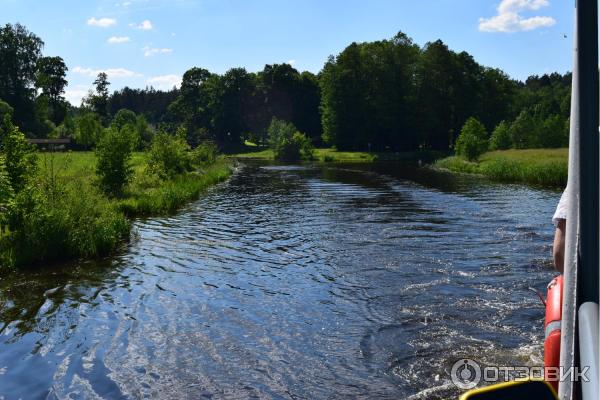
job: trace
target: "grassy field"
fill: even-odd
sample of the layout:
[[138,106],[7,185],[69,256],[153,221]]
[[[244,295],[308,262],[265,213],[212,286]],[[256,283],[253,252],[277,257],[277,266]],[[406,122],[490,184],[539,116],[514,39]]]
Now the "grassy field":
[[435,162],[434,167],[461,173],[470,173],[483,175],[495,181],[517,183],[525,183],[544,186],[557,187],[564,187],[567,181],[568,149],[563,148],[559,149],[540,149],[508,150],[488,152],[482,155],[478,162],[470,162],[455,156],[442,159]]
[[[213,164],[192,172],[180,175],[170,180],[160,180],[146,173],[147,162],[145,153],[138,152],[133,154],[131,162],[134,173],[133,178],[122,198],[112,200],[116,207],[130,217],[154,215],[172,212],[185,203],[198,197],[202,190],[214,184],[225,180],[231,173],[230,163],[225,158],[220,158]],[[52,167],[57,177],[61,180],[83,186],[94,185],[96,158],[94,152],[68,152],[66,153],[41,153],[39,157],[40,169],[45,171]]]

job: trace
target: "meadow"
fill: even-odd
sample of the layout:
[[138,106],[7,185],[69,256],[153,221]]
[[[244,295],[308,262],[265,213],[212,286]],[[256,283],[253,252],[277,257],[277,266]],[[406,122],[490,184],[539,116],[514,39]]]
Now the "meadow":
[[[132,157],[133,177],[121,197],[110,199],[115,207],[130,217],[157,215],[173,212],[188,201],[196,199],[202,191],[208,187],[224,180],[231,174],[231,163],[223,158],[219,158],[213,163],[201,167],[191,172],[180,174],[170,179],[159,179],[156,175],[147,173],[148,159],[147,153],[141,152],[135,152]],[[44,171],[51,167],[58,179],[64,182],[74,183],[78,186],[87,186],[95,184],[95,173],[96,157],[95,152],[42,153],[39,156],[40,169]]]
[[483,175],[494,181],[512,183],[522,183],[550,187],[565,187],[567,180],[568,158],[568,148],[560,148],[556,149],[533,149],[492,151],[482,154],[477,162],[471,162],[457,156],[452,156],[438,160],[432,165],[437,168],[459,173],[466,173]]

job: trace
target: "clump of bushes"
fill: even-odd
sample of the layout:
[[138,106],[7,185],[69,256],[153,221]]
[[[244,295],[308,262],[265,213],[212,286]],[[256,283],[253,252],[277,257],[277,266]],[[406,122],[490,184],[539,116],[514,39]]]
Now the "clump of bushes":
[[131,164],[131,160],[134,144],[131,137],[124,130],[118,131],[114,128],[107,128],[96,149],[97,161],[96,172],[99,179],[100,186],[107,195],[114,196],[121,196],[126,185],[131,179],[133,171]]
[[490,150],[504,150],[508,149],[512,146],[512,142],[510,132],[510,125],[505,121],[501,121],[496,127],[492,133],[489,142],[489,146]]
[[154,137],[148,154],[149,160],[149,170],[162,178],[171,178],[177,175],[191,170],[192,165],[191,161],[190,148],[186,141],[183,137],[171,135],[165,132],[159,132]]
[[4,101],[0,99],[0,121],[3,121],[5,116],[7,115],[10,117],[12,117],[14,110],[9,104]]
[[[131,123],[120,121],[104,131],[95,151],[97,181],[87,179],[87,169],[84,176],[63,175],[64,171],[54,164],[55,153],[46,154],[43,162],[39,162],[36,150],[28,144],[23,134],[11,122],[8,113],[0,125],[0,271],[4,268],[54,262],[72,258],[104,256],[114,250],[122,240],[128,237],[131,225],[125,216],[146,215],[173,211],[187,201],[196,197],[208,186],[225,179],[231,172],[226,161],[217,158],[217,148],[208,142],[192,151],[185,140],[185,131],[173,136],[162,132],[154,138],[147,158],[133,157],[136,135]],[[134,172],[133,164],[148,160],[148,167],[138,164]],[[201,171],[192,171],[198,164],[203,167]],[[130,113],[122,113],[121,117],[131,117]],[[85,168],[91,170],[93,161],[90,157],[90,166]],[[131,181],[136,172],[136,181]]]
[[11,233],[0,240],[0,258],[4,265],[16,266],[29,265],[40,262],[49,262],[71,258],[106,255],[115,248],[118,242],[128,236],[130,227],[123,214],[114,209],[107,198],[103,196],[91,185],[65,185],[58,196],[51,196],[38,185],[31,185],[18,193],[12,201],[7,213],[7,223]]
[[312,160],[315,158],[314,153],[314,148],[309,138],[304,134],[298,131],[294,125],[285,121],[273,118],[267,131],[269,138],[270,147],[273,149],[275,160],[286,161]]
[[[74,123],[75,127],[75,139],[78,144],[83,146],[85,149],[89,149],[96,145],[101,138],[102,137],[103,129],[100,118],[97,114],[91,112],[87,112],[76,119]],[[67,124],[63,122],[63,126],[58,131],[64,131],[69,129]]]
[[2,207],[11,200],[14,195],[14,191],[8,174],[6,170],[6,166],[5,164],[4,157],[0,155],[0,214],[2,211]]
[[68,258],[98,256],[106,254],[116,247],[117,243],[129,234],[129,224],[122,213],[118,212],[110,201],[91,184],[70,183],[57,179],[56,171],[45,163],[41,171],[37,167],[37,155],[34,149],[29,146],[22,133],[9,120],[5,120],[0,128],[0,231],[0,267],[7,267],[29,265],[38,262],[50,262]]
[[4,156],[4,164],[8,178],[13,189],[17,191],[23,188],[28,182],[35,172],[37,165],[37,159],[35,153],[35,149],[27,142],[23,133],[15,126],[11,123],[10,115],[6,115],[0,126],[0,150]]
[[217,158],[218,154],[218,148],[214,143],[210,142],[204,142],[197,146],[192,152],[192,159],[193,163],[201,166],[211,164],[215,162]]
[[475,118],[471,117],[465,123],[456,142],[455,147],[457,155],[458,155],[470,161],[476,161],[480,155],[487,151],[488,143],[486,130],[482,123]]

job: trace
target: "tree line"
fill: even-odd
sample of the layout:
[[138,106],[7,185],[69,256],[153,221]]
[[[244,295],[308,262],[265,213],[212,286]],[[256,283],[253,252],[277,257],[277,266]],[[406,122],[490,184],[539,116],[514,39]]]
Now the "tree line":
[[152,88],[138,89],[126,88],[110,93],[108,77],[102,72],[94,82],[95,88],[77,108],[70,105],[64,99],[67,67],[61,58],[42,56],[43,41],[20,24],[7,25],[0,29],[0,113],[10,108],[14,123],[30,137],[69,136],[84,147],[93,147],[100,137],[103,127],[110,126],[121,110],[129,110],[129,123],[136,125],[143,142],[149,143],[154,132],[158,130],[174,134],[183,131],[189,144],[195,146],[204,141],[211,141],[222,148],[239,146],[246,140],[261,144],[269,143],[269,128],[273,120],[289,122],[316,146],[334,146],[341,150],[402,151],[421,149],[449,150],[454,148],[461,129],[471,117],[482,124],[492,149],[567,146],[571,73],[530,76],[525,82],[512,79],[500,69],[482,66],[467,52],[455,52],[440,40],[418,46],[402,31],[389,40],[349,44],[338,56],[330,56],[319,73],[301,72],[288,64],[265,65],[263,70],[255,73],[234,67],[222,75],[195,66],[184,73],[180,88],[164,91]]

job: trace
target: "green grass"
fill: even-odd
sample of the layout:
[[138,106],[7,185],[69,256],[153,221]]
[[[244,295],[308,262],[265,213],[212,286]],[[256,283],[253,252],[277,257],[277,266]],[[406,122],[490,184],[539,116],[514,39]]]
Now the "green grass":
[[[84,182],[89,182],[95,176],[96,156],[93,151],[83,151],[81,152],[45,153],[38,153],[38,159],[41,169],[45,166],[50,166],[53,162],[55,171],[59,177],[69,180],[81,180]],[[141,152],[133,153],[132,163],[135,173],[142,171],[146,162],[146,155]]]
[[[110,199],[117,209],[125,212],[128,217],[156,215],[174,212],[179,207],[189,201],[197,198],[202,191],[210,186],[227,179],[231,172],[230,162],[223,158],[219,158],[215,163],[204,167],[192,172],[183,174],[168,180],[161,180],[146,172],[147,158],[145,153],[138,152],[133,154],[131,162],[134,172],[132,182],[128,185],[122,198],[118,199]],[[95,185],[95,173],[96,157],[93,152],[68,152],[51,154],[43,153],[39,155],[39,162],[42,169],[52,163],[57,176],[64,182],[71,182],[83,186]]]
[[[428,151],[412,152],[372,152],[350,151],[339,151],[333,148],[315,148],[315,161],[327,163],[331,162],[348,163],[369,163],[377,161],[413,161],[420,158],[431,159],[439,158],[446,154],[439,152]],[[267,148],[246,146],[242,152],[228,155],[228,157],[240,159],[274,160],[274,154],[272,150]]]
[[119,201],[118,208],[128,216],[144,216],[171,213],[190,200],[197,199],[202,191],[211,186],[227,179],[231,172],[230,163],[221,157],[213,164],[194,172],[186,173],[169,180],[154,184],[152,180],[148,181],[143,172],[137,172],[125,198]]
[[[120,198],[107,197],[99,190],[95,173],[96,157],[93,152],[70,152],[66,153],[38,153],[39,169],[35,178],[36,183],[17,195],[14,200],[14,205],[6,215],[0,215],[0,271],[6,268],[32,266],[80,258],[93,258],[110,254],[129,236],[130,228],[129,218],[172,213],[187,202],[196,198],[208,187],[224,180],[231,174],[231,162],[223,158],[190,172],[178,175],[171,179],[163,180],[147,171],[147,154],[135,153],[132,158],[133,178]],[[7,225],[15,229],[6,230]]]
[[[315,161],[328,162],[372,162],[377,159],[377,155],[375,153],[361,152],[351,152],[339,151],[329,148],[317,148],[315,151]],[[262,150],[252,151],[228,155],[229,157],[243,159],[251,159],[274,160],[274,154],[272,150],[263,148]]]
[[249,149],[245,149],[250,151],[233,154],[229,154],[228,157],[244,159],[253,159],[274,160],[274,154],[271,149],[266,149],[253,151]]
[[553,187],[564,187],[567,181],[568,149],[542,149],[508,150],[488,152],[482,155],[478,162],[470,162],[455,156],[445,158],[435,162],[434,167],[460,173],[470,173],[483,175],[495,181],[513,183],[523,183]]

